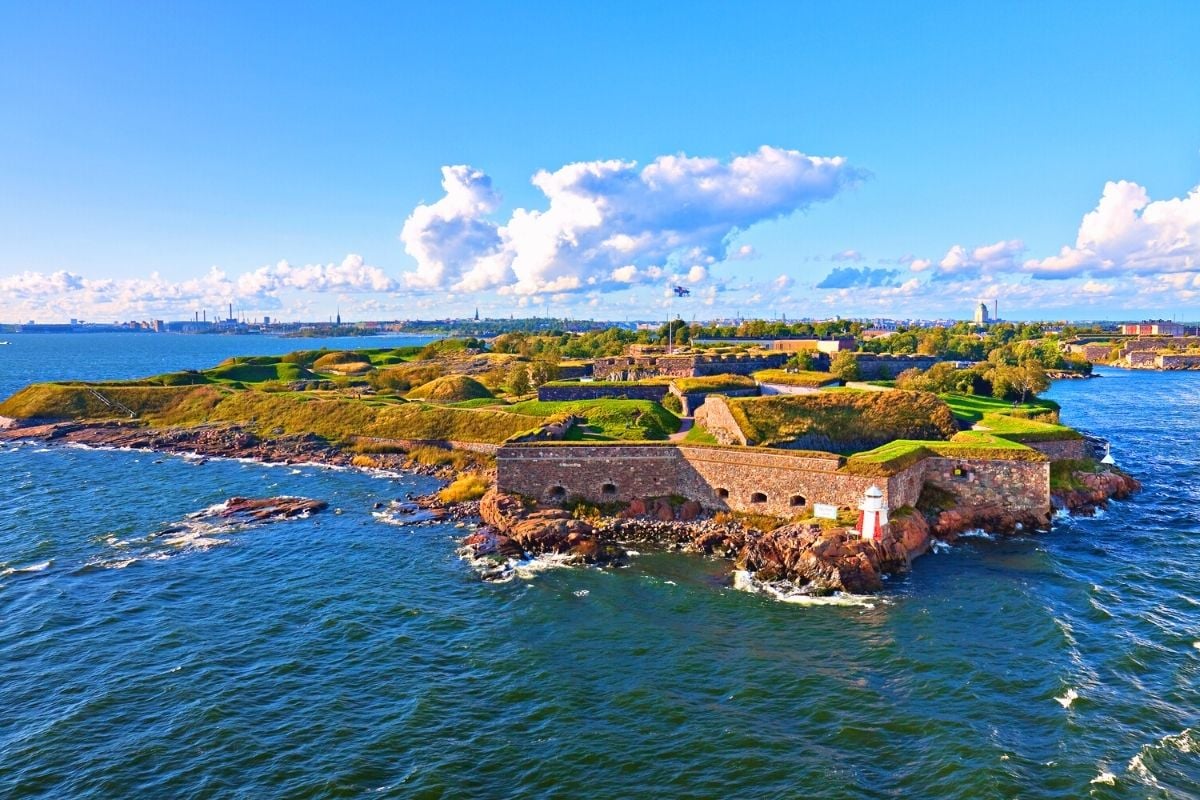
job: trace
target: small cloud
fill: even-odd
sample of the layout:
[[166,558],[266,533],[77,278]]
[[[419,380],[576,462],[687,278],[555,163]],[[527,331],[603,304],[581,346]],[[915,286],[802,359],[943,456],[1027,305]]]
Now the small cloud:
[[831,260],[835,262],[859,262],[864,260],[863,255],[855,249],[847,249],[831,255]]
[[822,281],[817,284],[816,288],[823,289],[867,288],[892,286],[896,285],[900,271],[881,268],[868,268],[840,267],[834,269]]

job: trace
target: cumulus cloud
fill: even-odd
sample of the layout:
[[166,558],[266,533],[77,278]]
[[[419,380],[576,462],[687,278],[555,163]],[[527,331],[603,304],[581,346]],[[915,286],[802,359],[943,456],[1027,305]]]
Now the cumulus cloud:
[[1017,258],[1027,249],[1021,240],[1000,240],[992,244],[969,248],[957,244],[952,246],[938,263],[928,259],[919,259],[911,261],[910,268],[916,272],[929,272],[931,280],[972,278],[995,272],[1011,271],[1017,268]]
[[1175,273],[1200,269],[1200,186],[1193,188],[1186,197],[1151,201],[1145,188],[1132,181],[1107,182],[1097,207],[1082,218],[1074,246],[1064,246],[1057,255],[1025,262],[1024,268],[1036,277],[1050,279],[1075,277],[1087,274],[1099,276],[1129,274]]
[[[405,223],[400,238],[418,266],[403,279],[412,288],[466,291],[494,289],[503,294],[529,295],[626,286],[655,268],[691,277],[696,266],[705,267],[730,258],[729,241],[738,232],[762,221],[780,218],[832,197],[862,176],[841,157],[812,157],[796,151],[765,146],[725,162],[711,158],[665,155],[640,168],[635,162],[618,160],[580,162],[536,174],[531,181],[548,200],[545,209],[516,209],[503,224],[489,220],[499,203],[488,176],[465,165],[443,168],[444,197],[432,204],[418,206]],[[732,254],[744,257],[753,252],[739,249]]]
[[826,277],[816,284],[816,289],[838,289],[860,287],[879,287],[894,286],[901,271],[892,269],[863,267],[859,268],[849,267],[840,267],[832,270]]
[[846,249],[831,256],[831,260],[835,262],[859,262],[864,260],[863,256],[857,249]]

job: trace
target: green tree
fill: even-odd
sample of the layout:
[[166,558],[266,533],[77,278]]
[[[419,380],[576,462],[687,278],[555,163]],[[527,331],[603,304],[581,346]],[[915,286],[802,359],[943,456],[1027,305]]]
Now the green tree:
[[832,356],[830,368],[830,373],[844,381],[851,381],[858,380],[859,376],[859,370],[857,358],[854,353],[847,351],[841,351]]
[[509,372],[508,379],[508,387],[511,392],[516,395],[521,395],[528,394],[531,390],[529,370],[524,363],[514,363]]

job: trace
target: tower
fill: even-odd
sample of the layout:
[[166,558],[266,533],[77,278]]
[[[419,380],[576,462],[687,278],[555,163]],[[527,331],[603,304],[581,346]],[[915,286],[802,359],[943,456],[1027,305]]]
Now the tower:
[[480,316],[478,306],[475,309],[474,317],[474,321],[478,322],[480,320]]
[[879,541],[882,537],[883,531],[888,523],[887,510],[883,500],[883,494],[877,486],[873,485],[866,490],[863,502],[860,506],[859,520],[856,527],[860,534],[862,539]]
[[341,326],[340,307],[337,309],[336,320],[336,326],[339,327]]
[[974,313],[974,323],[977,325],[984,325],[988,324],[990,320],[990,315],[986,302],[979,302]]

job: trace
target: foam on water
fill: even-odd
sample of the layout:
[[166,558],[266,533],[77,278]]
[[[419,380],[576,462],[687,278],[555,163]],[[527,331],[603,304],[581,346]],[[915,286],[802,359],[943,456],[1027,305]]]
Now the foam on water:
[[1065,709],[1069,709],[1075,700],[1079,698],[1078,692],[1073,688],[1068,688],[1066,692],[1061,696],[1055,697],[1054,700],[1060,704]]
[[838,593],[823,596],[813,595],[788,582],[765,582],[755,579],[749,571],[735,570],[732,576],[732,585],[735,590],[758,594],[779,602],[809,606],[856,606],[873,609],[882,600],[878,597]]

